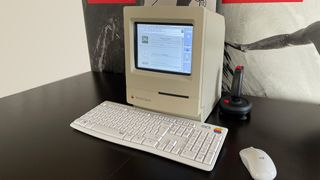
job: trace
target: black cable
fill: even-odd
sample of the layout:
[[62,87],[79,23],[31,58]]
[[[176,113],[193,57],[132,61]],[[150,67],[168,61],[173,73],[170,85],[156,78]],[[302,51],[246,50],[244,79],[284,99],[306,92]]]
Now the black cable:
[[152,4],[153,7],[158,1],[159,0],[155,0]]

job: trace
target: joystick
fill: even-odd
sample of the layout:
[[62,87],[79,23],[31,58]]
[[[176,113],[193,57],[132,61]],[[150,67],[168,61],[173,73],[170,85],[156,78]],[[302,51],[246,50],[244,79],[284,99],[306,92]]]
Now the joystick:
[[233,78],[232,83],[230,95],[221,98],[220,103],[220,114],[221,116],[225,116],[228,118],[244,120],[248,120],[248,114],[250,113],[252,106],[251,102],[250,102],[246,99],[242,97],[241,98],[242,90],[242,84],[244,67],[242,66],[237,66],[235,69]]

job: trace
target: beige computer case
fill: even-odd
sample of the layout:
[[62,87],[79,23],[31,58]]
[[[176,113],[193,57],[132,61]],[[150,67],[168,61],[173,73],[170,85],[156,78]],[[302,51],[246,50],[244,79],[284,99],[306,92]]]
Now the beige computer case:
[[[225,27],[225,23],[223,17],[202,7],[161,7],[125,7],[124,12],[125,53],[127,96],[127,102],[136,106],[144,108],[188,118],[204,122],[221,96],[221,89]],[[193,37],[192,68],[191,76],[169,74],[140,70],[135,68],[134,55],[134,22],[190,23],[194,25]]]

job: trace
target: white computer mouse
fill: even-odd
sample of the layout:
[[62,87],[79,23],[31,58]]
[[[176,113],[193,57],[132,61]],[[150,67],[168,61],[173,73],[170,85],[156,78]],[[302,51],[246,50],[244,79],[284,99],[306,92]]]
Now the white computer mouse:
[[252,178],[256,180],[271,180],[275,178],[277,174],[277,171],[275,166],[272,160],[267,153],[262,150],[253,147],[249,147],[249,148],[244,149],[239,152],[241,159],[245,166],[248,170],[249,171]]

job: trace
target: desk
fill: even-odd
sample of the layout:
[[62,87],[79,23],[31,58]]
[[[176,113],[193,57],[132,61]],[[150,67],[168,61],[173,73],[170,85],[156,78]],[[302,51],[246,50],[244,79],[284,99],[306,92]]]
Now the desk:
[[251,178],[241,161],[238,154],[241,149],[252,146],[265,150],[274,161],[278,171],[277,179],[294,180],[306,179],[311,180],[320,178],[320,106],[316,105],[253,97],[247,97],[254,103],[250,121],[241,123],[220,120],[218,114],[218,108],[214,109],[207,122],[229,128],[229,132],[214,169],[212,172],[206,172],[150,154],[107,142],[87,135],[72,129],[69,125],[72,121],[105,100],[125,103],[125,78],[120,75],[97,73],[90,72],[50,84],[11,96],[0,99],[0,179],[100,179],[219,179],[246,180]]

